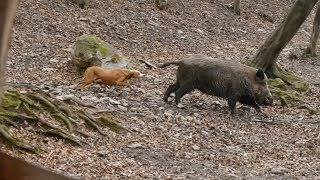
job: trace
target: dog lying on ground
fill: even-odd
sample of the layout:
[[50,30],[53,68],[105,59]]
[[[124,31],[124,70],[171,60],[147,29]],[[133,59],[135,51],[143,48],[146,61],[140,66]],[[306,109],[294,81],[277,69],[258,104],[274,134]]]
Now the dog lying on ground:
[[80,90],[83,91],[84,87],[92,83],[94,79],[100,79],[103,83],[107,85],[124,86],[129,86],[128,82],[126,81],[132,78],[133,78],[137,79],[145,75],[136,70],[122,69],[105,69],[97,66],[93,66],[88,68],[87,68],[85,72],[84,77],[80,84]]

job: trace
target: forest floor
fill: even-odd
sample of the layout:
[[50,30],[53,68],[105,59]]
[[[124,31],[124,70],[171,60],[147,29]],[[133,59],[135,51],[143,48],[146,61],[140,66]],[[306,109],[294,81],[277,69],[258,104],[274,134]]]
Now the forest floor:
[[[237,117],[230,117],[226,100],[195,91],[183,97],[181,101],[184,107],[179,109],[172,103],[163,102],[162,97],[165,90],[175,79],[175,66],[164,69],[149,69],[139,60],[145,60],[154,64],[183,59],[190,54],[204,54],[248,64],[259,47],[285,16],[293,2],[278,0],[241,0],[242,13],[237,17],[230,9],[233,0],[172,0],[169,10],[161,11],[156,8],[153,0],[92,0],[88,9],[82,10],[70,0],[23,0],[20,5],[15,21],[9,55],[7,81],[11,83],[28,83],[45,89],[56,96],[73,95],[85,102],[95,105],[98,109],[113,113],[113,119],[131,132],[122,135],[106,129],[107,136],[102,136],[89,128],[85,130],[92,135],[90,140],[91,147],[79,147],[57,138],[51,138],[36,134],[27,129],[10,128],[11,132],[31,143],[39,145],[47,151],[40,154],[34,154],[14,148],[1,139],[0,150],[57,172],[82,179],[320,179],[320,115],[312,115],[306,110],[295,107],[262,107],[266,117],[256,114],[253,109],[243,108],[241,104],[237,104],[238,112]],[[72,63],[70,50],[77,37],[84,34],[94,34],[117,48],[131,60],[130,67],[147,75],[139,81],[131,81],[132,89],[112,87],[95,84],[80,92],[78,85],[82,77],[78,75]],[[313,13],[302,26],[299,31],[279,56],[278,61],[285,67],[299,73],[305,80],[314,83],[320,83],[320,62],[319,58],[307,59],[300,58],[304,49],[308,43],[312,27]],[[304,95],[305,100],[314,108],[320,108],[320,87],[312,86],[311,91]]]

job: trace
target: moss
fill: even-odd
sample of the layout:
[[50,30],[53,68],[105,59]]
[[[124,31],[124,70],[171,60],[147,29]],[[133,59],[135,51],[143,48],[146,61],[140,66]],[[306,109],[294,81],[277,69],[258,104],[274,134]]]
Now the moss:
[[85,51],[94,52],[96,51],[100,53],[102,57],[107,57],[109,53],[111,48],[112,48],[111,46],[107,44],[98,37],[95,35],[85,35],[84,37],[83,35],[83,40],[85,40],[88,45],[88,46],[85,47],[89,49],[85,49]]
[[275,78],[277,79],[268,79],[267,83],[268,85],[268,86],[280,88],[285,88],[286,87],[286,83],[281,79],[279,78]]
[[117,52],[113,54],[111,58],[111,62],[113,63],[117,63],[120,62],[121,58],[122,59],[120,54],[118,53],[120,52]]
[[19,100],[19,98],[7,92],[6,92],[2,99],[2,103],[1,106],[6,109],[18,109],[21,104],[21,100]]
[[299,92],[306,92],[310,90],[310,84],[306,82],[302,81],[298,81],[293,84],[293,85],[295,89]]

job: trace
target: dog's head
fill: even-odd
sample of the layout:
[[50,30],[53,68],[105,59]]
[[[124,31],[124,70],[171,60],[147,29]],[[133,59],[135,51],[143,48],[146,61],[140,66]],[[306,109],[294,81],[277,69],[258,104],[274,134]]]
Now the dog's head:
[[136,78],[137,79],[144,76],[146,74],[143,74],[139,71],[135,70],[131,70],[132,74],[131,73],[131,78]]

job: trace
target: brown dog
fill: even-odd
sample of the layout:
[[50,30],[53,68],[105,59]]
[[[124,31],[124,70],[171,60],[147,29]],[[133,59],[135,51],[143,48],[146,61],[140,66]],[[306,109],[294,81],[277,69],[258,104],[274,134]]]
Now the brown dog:
[[104,84],[108,85],[125,86],[129,86],[128,82],[126,81],[132,78],[136,78],[137,79],[143,76],[145,74],[140,73],[139,71],[126,69],[105,69],[97,66],[93,66],[88,68],[87,68],[84,75],[84,79],[81,82],[80,88],[81,92],[84,88],[84,87],[92,83],[94,79],[101,79]]

